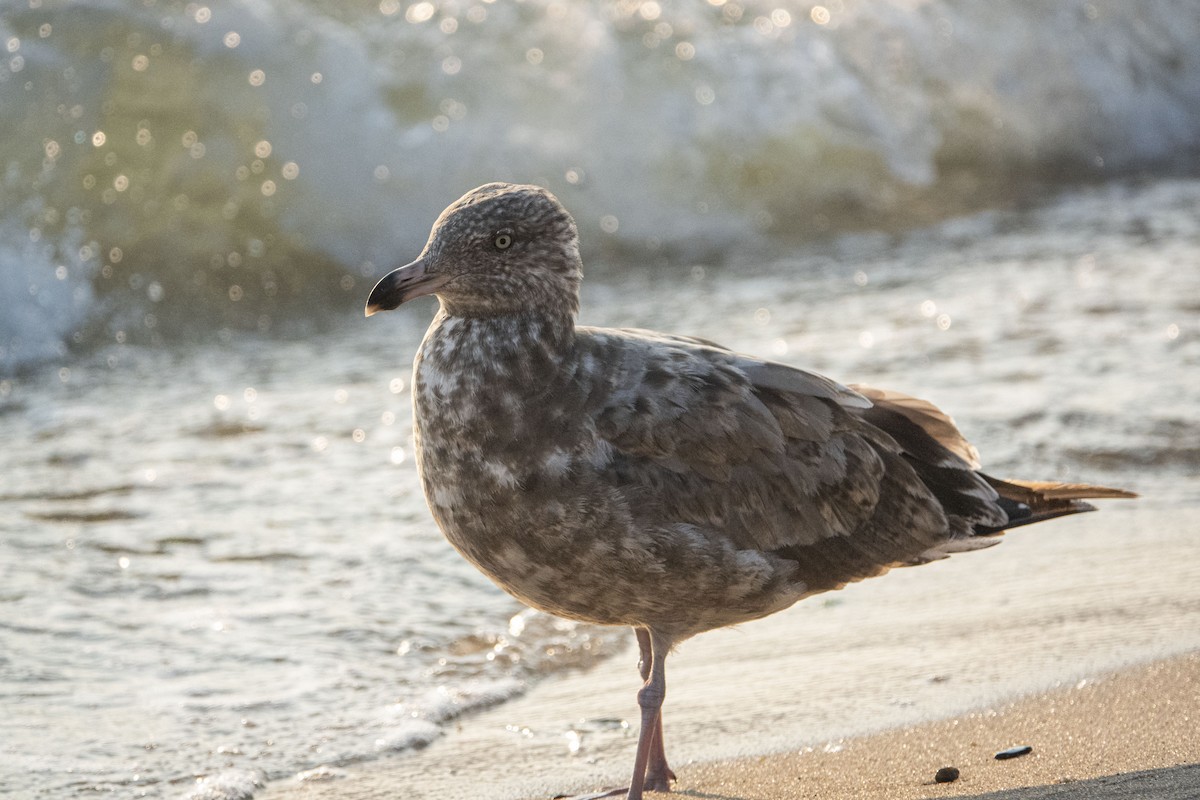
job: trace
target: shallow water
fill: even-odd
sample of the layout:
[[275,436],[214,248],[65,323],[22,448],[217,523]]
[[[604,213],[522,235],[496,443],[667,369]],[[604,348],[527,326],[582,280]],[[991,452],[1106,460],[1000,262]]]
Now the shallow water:
[[[225,796],[237,796],[252,775],[275,779],[317,767],[366,761],[429,742],[459,713],[511,698],[551,672],[586,666],[626,646],[625,633],[565,624],[525,612],[465,564],[438,535],[422,504],[411,457],[408,401],[409,361],[433,307],[421,303],[368,321],[355,317],[302,341],[237,336],[227,345],[151,348],[126,344],[0,381],[0,469],[5,477],[0,502],[0,790],[55,798],[97,793],[175,797],[200,776],[223,776]],[[638,325],[703,336],[852,381],[876,383],[929,397],[954,413],[996,474],[1088,480],[1138,489],[1158,509],[1200,504],[1200,380],[1200,182],[1166,180],[1078,191],[1025,211],[984,213],[904,235],[848,235],[753,263],[657,263],[585,287],[583,322]]]
[[[7,384],[3,502],[12,512],[4,524],[1,684],[5,700],[5,775],[43,785],[55,795],[148,786],[157,794],[196,773],[246,765],[274,774],[317,763],[344,763],[424,743],[458,710],[503,700],[539,671],[601,653],[612,639],[537,619],[517,636],[518,606],[479,579],[431,531],[411,466],[407,398],[399,383],[408,371],[376,349],[382,342],[343,334],[314,346],[263,342],[236,349],[159,353],[130,349],[36,379]],[[49,741],[33,734],[56,731]]]

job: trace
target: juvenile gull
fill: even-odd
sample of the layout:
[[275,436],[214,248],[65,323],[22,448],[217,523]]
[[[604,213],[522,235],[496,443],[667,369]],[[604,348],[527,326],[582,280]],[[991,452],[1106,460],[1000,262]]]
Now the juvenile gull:
[[491,183],[469,192],[442,212],[419,259],[383,277],[368,296],[367,315],[434,293],[441,303],[414,361],[413,402],[417,464],[432,517],[455,548],[498,585],[528,605],[566,618],[634,628],[641,654],[641,727],[630,787],[612,792],[640,800],[643,790],[668,791],[674,776],[665,759],[660,709],[665,693],[665,659],[672,646],[698,633],[775,613],[806,597],[905,566],[991,545],[1009,528],[1091,509],[1082,498],[1133,496],[1125,491],[1082,485],[997,480],[979,471],[978,455],[946,415],[925,400],[863,386],[845,386],[814,373],[736,353],[704,340],[639,330],[576,326],[582,268],[575,222],[553,195],[537,186]]

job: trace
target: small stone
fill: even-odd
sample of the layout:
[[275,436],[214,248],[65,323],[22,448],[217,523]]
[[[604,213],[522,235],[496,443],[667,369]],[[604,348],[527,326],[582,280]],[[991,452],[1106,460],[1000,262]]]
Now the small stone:
[[939,769],[936,773],[934,779],[936,783],[950,783],[956,781],[960,776],[960,770],[952,766],[948,766]]
[[997,752],[994,757],[997,760],[1005,760],[1025,755],[1033,751],[1032,746],[1026,745],[1020,746],[1016,746]]

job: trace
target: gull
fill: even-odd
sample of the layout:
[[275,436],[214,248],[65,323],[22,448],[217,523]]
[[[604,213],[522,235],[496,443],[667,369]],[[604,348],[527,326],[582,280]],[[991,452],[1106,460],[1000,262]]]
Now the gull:
[[630,786],[588,797],[668,791],[675,776],[666,760],[662,729],[666,656],[675,645],[699,633],[764,617],[804,599],[903,566],[921,564],[996,544],[1004,530],[1093,509],[1084,498],[1132,497],[1131,492],[1088,485],[996,479],[980,471],[979,455],[946,414],[928,402],[893,391],[843,384],[806,370],[735,352],[706,340],[650,331],[577,326],[582,265],[576,224],[558,199],[540,186],[488,183],[465,194],[441,213],[419,258],[383,277],[368,296],[366,316],[433,294],[440,306],[414,358],[412,392],[416,463],[430,512],[448,541],[492,581],[528,606],[569,619],[634,628],[639,648],[641,725]]

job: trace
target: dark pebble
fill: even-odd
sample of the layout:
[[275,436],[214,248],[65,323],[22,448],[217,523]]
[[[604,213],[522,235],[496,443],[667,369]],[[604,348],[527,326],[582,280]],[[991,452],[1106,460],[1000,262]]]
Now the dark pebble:
[[934,779],[936,783],[948,783],[956,781],[960,776],[960,770],[955,767],[942,767],[936,773]]
[[1005,760],[1025,755],[1032,752],[1032,746],[1026,745],[1016,746],[997,752],[994,757],[997,760]]

